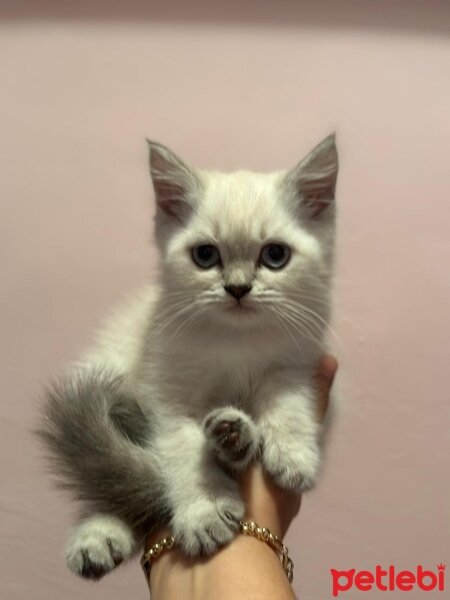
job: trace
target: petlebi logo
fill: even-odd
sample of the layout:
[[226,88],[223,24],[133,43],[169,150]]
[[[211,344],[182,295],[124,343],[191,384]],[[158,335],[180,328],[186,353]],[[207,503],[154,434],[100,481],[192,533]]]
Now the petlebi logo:
[[358,571],[354,569],[340,571],[335,569],[330,569],[332,580],[332,591],[333,597],[337,597],[342,594],[343,599],[345,592],[354,589],[362,591],[378,590],[387,592],[419,590],[425,592],[434,590],[441,591],[445,591],[445,573],[446,565],[440,563],[435,570],[427,570],[422,565],[418,565],[414,571],[404,570],[398,571],[393,564],[384,569],[378,564],[373,571],[365,570]]

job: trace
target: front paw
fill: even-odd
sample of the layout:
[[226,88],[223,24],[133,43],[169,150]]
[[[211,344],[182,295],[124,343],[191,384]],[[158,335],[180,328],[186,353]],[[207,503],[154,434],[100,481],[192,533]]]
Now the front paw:
[[223,407],[215,410],[208,414],[204,421],[203,425],[206,436],[214,452],[221,463],[237,471],[242,470],[246,467],[253,457],[257,449],[257,430],[250,417],[243,412],[233,407]]
[[277,485],[284,489],[291,490],[301,493],[310,489],[314,486],[320,466],[320,449],[315,441],[291,444],[284,444],[279,441],[270,444],[266,442],[263,446],[262,458],[263,466]]
[[193,504],[186,508],[175,511],[171,524],[174,537],[176,542],[188,556],[205,556],[213,554],[222,546],[230,542],[239,531],[240,523],[244,515],[244,505],[240,499],[226,498],[213,501],[206,498]]

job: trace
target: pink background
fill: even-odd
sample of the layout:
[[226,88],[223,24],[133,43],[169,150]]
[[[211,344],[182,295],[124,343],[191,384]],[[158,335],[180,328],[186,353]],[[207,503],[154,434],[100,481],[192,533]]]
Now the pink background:
[[[147,591],[137,563],[121,569],[94,588],[67,573],[60,555],[73,507],[52,489],[30,431],[36,418],[40,385],[80,351],[106,309],[151,276],[155,255],[151,243],[151,187],[147,171],[145,136],[164,142],[194,164],[222,169],[245,167],[261,171],[292,165],[329,131],[337,130],[341,161],[339,188],[339,265],[337,274],[335,327],[339,343],[341,401],[331,437],[323,479],[316,492],[307,497],[288,539],[296,566],[295,586],[302,600],[331,598],[329,569],[372,568],[378,563],[413,569],[418,563],[435,570],[437,562],[449,562],[449,453],[449,275],[450,11],[448,2],[320,2],[236,3],[168,3],[128,2],[2,2],[3,19],[0,23],[0,67],[1,353],[2,395],[0,419],[1,470],[0,513],[0,581],[2,599],[146,598]],[[352,591],[346,597],[359,598],[364,593]]]

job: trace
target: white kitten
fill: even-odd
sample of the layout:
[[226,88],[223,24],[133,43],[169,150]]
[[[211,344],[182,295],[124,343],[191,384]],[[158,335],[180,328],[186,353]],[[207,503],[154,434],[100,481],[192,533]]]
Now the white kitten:
[[281,487],[302,491],[312,487],[319,467],[319,426],[315,414],[312,372],[323,347],[329,312],[335,216],[334,194],[338,167],[334,135],[325,139],[293,171],[268,174],[241,172],[226,174],[191,169],[164,146],[150,142],[150,163],[157,204],[155,233],[161,256],[160,285],[146,289],[106,328],[94,350],[49,391],[41,434],[50,450],[62,483],[84,502],[86,518],[73,531],[67,550],[67,563],[74,572],[93,579],[102,576],[131,554],[136,541],[151,529],[168,522],[178,543],[188,555],[208,554],[233,539],[245,510],[233,475],[258,455],[265,469]]

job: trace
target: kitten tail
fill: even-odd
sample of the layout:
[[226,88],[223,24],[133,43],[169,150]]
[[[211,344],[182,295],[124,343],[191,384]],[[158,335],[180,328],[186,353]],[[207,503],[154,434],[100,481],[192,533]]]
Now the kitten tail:
[[47,399],[40,426],[36,432],[48,450],[51,464],[56,474],[59,486],[70,491],[91,510],[112,514],[123,519],[132,527],[139,530],[151,527],[168,519],[168,508],[163,499],[163,484],[157,461],[150,447],[151,424],[135,400],[124,390],[122,378],[100,371],[95,372],[77,373],[57,383],[47,390]]

